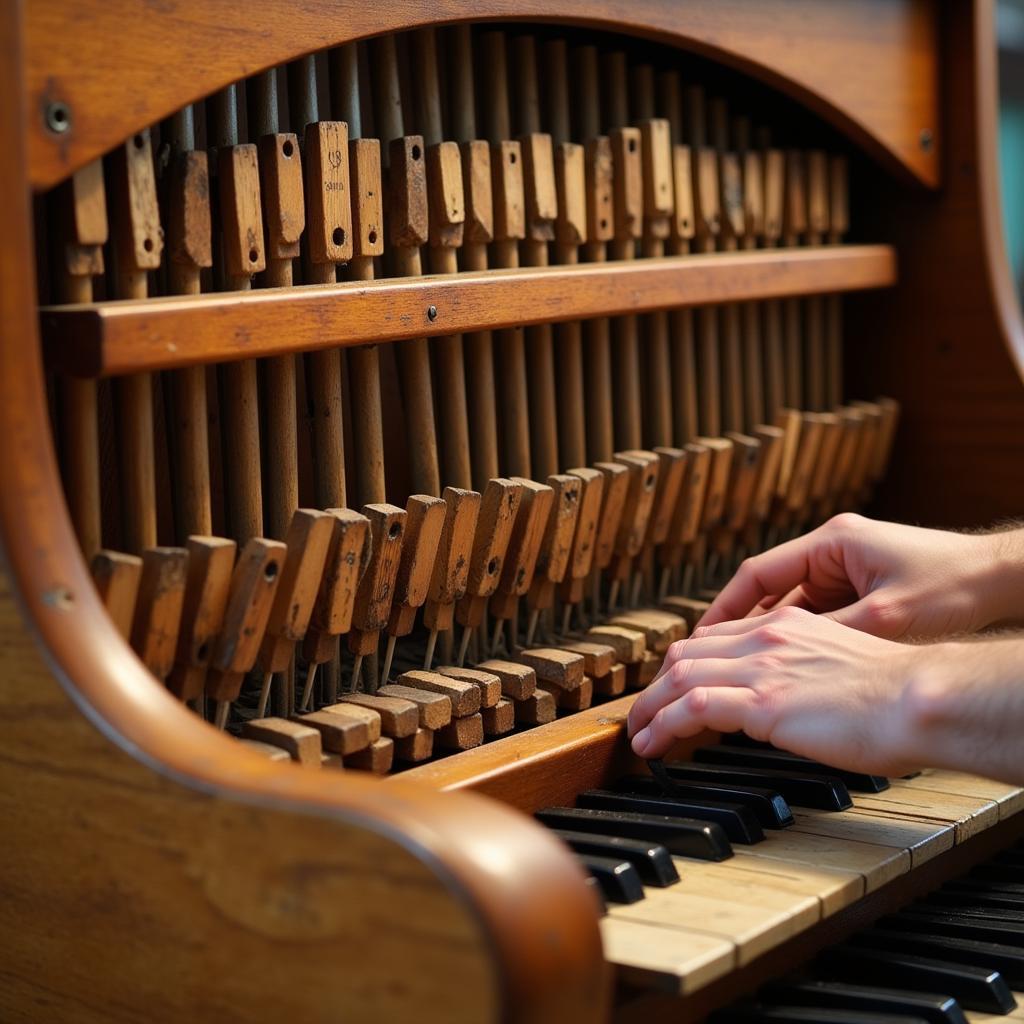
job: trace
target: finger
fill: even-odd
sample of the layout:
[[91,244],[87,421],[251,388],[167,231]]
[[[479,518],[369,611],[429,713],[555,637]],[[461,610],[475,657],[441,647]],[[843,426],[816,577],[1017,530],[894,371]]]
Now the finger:
[[724,732],[731,732],[752,730],[756,735],[760,725],[760,704],[757,692],[747,687],[721,687],[711,686],[693,689],[685,696],[675,701],[655,717],[648,726],[634,736],[632,746],[636,755],[648,758],[660,757],[669,750],[675,741],[693,736],[706,729]]
[[715,658],[721,659],[742,658],[759,648],[754,632],[759,623],[740,619],[737,623],[727,623],[671,644],[660,668],[648,688],[652,686],[676,664],[683,659],[693,660]]
[[878,595],[872,593],[857,601],[829,613],[828,617],[841,624],[859,631],[888,639],[900,639],[905,631],[902,619],[885,616],[881,611]]
[[661,709],[694,688],[707,685],[726,686],[739,686],[748,685],[753,681],[754,671],[749,659],[710,659],[683,659],[674,664],[657,682],[653,682],[641,693],[632,706],[627,716],[627,733],[630,738],[647,725]]
[[745,617],[761,602],[771,595],[786,594],[809,577],[811,556],[820,539],[819,530],[804,535],[744,561],[737,572],[715,599],[698,624],[711,625]]

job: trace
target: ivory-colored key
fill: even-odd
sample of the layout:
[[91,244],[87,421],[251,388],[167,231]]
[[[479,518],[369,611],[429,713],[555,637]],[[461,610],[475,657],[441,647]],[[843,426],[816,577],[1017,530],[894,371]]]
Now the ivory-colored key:
[[853,904],[863,896],[865,885],[864,878],[859,872],[804,863],[788,863],[784,861],[749,856],[747,849],[735,847],[733,858],[718,866],[725,873],[737,872],[748,878],[757,878],[781,891],[793,892],[803,896],[812,896],[819,901],[822,918],[827,917]]
[[143,565],[142,559],[137,556],[113,551],[99,550],[91,560],[90,571],[99,596],[119,633],[127,640],[130,636]]
[[968,774],[941,769],[923,769],[913,780],[906,780],[913,785],[919,785],[935,792],[962,795],[995,802],[999,809],[1000,821],[1024,808],[1024,788]]
[[130,641],[133,648],[152,673],[162,682],[171,670],[174,660],[185,592],[188,552],[183,548],[155,547],[143,551],[141,576],[131,630]]
[[237,546],[233,541],[211,537],[190,537],[187,544],[188,562],[181,621],[174,666],[168,676],[168,689],[183,701],[195,700],[203,693],[206,675],[218,634],[221,630],[227,605]]
[[974,797],[934,791],[927,788],[927,784],[912,780],[893,780],[889,789],[881,793],[858,795],[857,805],[869,809],[891,812],[900,815],[915,816],[926,821],[946,823],[954,825],[957,844],[996,824],[999,819],[999,808],[993,801]]

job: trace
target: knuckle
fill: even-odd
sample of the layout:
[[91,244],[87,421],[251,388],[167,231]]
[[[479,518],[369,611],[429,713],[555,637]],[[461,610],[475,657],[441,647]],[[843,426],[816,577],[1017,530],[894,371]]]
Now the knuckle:
[[[712,627],[704,626],[697,626],[692,631],[688,639],[693,639],[693,640],[706,638],[712,635]],[[682,645],[685,645],[686,640],[676,641],[680,646],[680,650],[682,650]]]
[[826,525],[830,529],[835,532],[848,532],[861,526],[865,522],[864,517],[854,512],[842,512],[832,517]]
[[773,623],[761,626],[756,629],[755,634],[757,642],[765,646],[774,647],[780,646],[786,642],[786,638],[783,629],[778,625]]
[[806,620],[813,615],[806,610],[795,606],[787,606],[777,610],[775,614],[775,620],[787,626],[791,626]]
[[685,660],[681,660],[674,665],[669,673],[668,684],[668,689],[672,694],[677,695],[684,693],[686,688],[687,681],[690,674],[692,662]]

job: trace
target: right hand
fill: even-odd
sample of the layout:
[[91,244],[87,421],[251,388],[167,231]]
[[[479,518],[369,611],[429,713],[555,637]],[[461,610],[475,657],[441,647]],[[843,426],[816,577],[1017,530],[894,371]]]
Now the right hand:
[[[701,619],[702,627],[761,614],[771,609],[793,606],[824,614],[844,625],[888,639],[929,638],[976,631],[1020,611],[1007,608],[1007,577],[1016,574],[998,569],[1005,560],[1006,538],[1014,538],[1019,546],[1022,534],[968,535],[874,521],[850,512],[837,516],[810,533],[746,560]],[[1016,572],[1024,566],[1023,556]]]

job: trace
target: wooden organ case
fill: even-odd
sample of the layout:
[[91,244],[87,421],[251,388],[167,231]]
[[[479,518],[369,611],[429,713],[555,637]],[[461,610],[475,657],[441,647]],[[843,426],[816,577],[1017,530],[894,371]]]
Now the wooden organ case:
[[680,859],[681,892],[601,913],[576,859],[529,814],[636,771],[622,734],[626,710],[702,598],[744,553],[850,508],[950,527],[988,522],[1024,509],[1024,334],[1004,254],[997,202],[993,5],[915,0],[729,0],[723,3],[490,0],[374,5],[337,0],[262,3],[21,0],[0,10],[0,181],[7,199],[0,237],[0,802],[3,808],[0,1014],[6,1020],[625,1020],[695,1019],[1008,844],[1020,831],[1020,790],[935,774],[900,785],[908,822],[863,816],[831,830],[803,822],[774,852],[716,865]]

